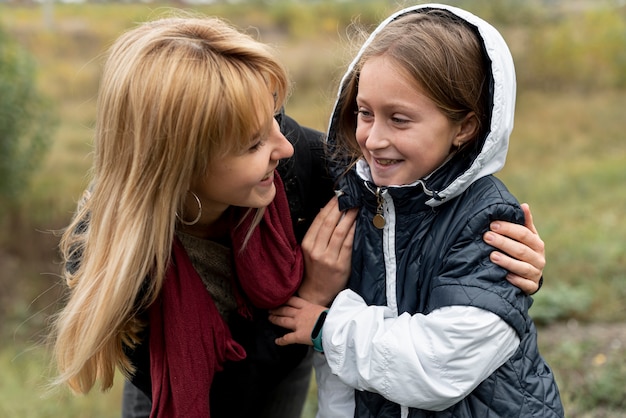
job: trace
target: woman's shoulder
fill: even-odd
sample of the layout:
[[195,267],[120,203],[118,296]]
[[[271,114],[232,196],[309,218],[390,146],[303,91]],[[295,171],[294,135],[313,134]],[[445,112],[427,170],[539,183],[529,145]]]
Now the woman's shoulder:
[[323,133],[301,125],[283,112],[280,116],[280,123],[281,131],[294,147],[294,153],[292,157],[281,161],[278,167],[288,198],[294,230],[299,241],[300,241],[316,215],[332,196],[333,192],[332,180],[328,174],[324,148]]

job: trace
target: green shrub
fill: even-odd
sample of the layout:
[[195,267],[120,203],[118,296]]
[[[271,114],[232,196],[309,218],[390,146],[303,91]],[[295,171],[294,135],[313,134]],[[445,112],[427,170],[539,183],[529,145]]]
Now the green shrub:
[[580,90],[586,91],[601,88],[605,89],[626,87],[626,50],[623,46],[626,42],[626,17],[620,11],[605,9],[594,9],[583,13],[563,15],[554,20],[547,20],[539,27],[529,33],[527,44],[522,57],[517,60],[518,74],[521,84],[536,88]]
[[[624,396],[624,387],[626,387],[626,359],[622,356],[614,356],[600,368],[591,369],[586,382],[582,388],[586,396],[581,396],[582,402],[581,402],[585,409],[591,410],[600,406],[611,409],[626,410],[626,399]],[[603,361],[605,356],[597,355],[597,362]]]
[[[563,284],[557,284],[553,286],[548,286],[534,296],[534,302],[531,308],[530,313],[536,323],[541,324],[551,323],[560,320],[564,320],[583,316],[590,306],[593,299],[593,294],[591,290],[587,288],[576,288]],[[558,282],[558,278],[550,277],[550,281]]]
[[48,146],[52,124],[50,109],[43,97],[37,92],[35,80],[35,69],[32,58],[0,28],[0,201],[4,202],[0,210],[0,217],[17,204],[19,198],[25,195],[29,178]]

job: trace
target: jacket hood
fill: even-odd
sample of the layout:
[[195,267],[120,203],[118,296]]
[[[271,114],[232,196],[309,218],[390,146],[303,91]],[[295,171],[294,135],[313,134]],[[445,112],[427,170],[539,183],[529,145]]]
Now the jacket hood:
[[[504,166],[507,154],[510,134],[513,128],[516,93],[516,83],[514,65],[511,53],[501,34],[489,23],[467,11],[451,6],[439,4],[423,4],[403,9],[388,17],[373,31],[349,66],[341,81],[333,111],[330,119],[327,139],[331,148],[335,142],[336,131],[335,126],[342,104],[340,99],[341,95],[363,52],[371,42],[389,23],[406,14],[419,13],[433,9],[445,9],[475,27],[490,63],[490,87],[492,106],[489,129],[486,135],[477,139],[479,143],[474,154],[459,165],[459,158],[452,158],[425,178],[417,181],[431,197],[425,204],[434,207],[462,193],[477,179],[497,172]],[[371,180],[368,168],[363,159],[357,165],[358,176],[365,180]]]

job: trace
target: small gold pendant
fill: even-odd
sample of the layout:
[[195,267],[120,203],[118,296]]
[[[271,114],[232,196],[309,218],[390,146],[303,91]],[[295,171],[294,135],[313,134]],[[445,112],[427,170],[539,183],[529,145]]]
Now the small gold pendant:
[[385,219],[383,215],[384,207],[384,199],[382,195],[382,191],[379,186],[376,191],[377,205],[376,213],[372,220],[374,226],[378,229],[383,229],[386,223]]
[[372,221],[374,226],[378,229],[383,229],[386,223],[385,218],[380,214],[376,214],[373,218],[373,220]]

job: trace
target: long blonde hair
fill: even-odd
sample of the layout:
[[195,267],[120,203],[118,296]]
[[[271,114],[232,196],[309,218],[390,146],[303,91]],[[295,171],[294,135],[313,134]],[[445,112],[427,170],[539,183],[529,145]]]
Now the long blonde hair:
[[270,48],[218,19],[186,16],[165,18],[142,24],[122,35],[111,47],[103,72],[98,99],[92,186],[62,238],[60,246],[65,265],[65,278],[70,290],[65,306],[56,317],[53,336],[54,352],[58,374],[55,384],[67,384],[74,392],[87,393],[99,380],[102,391],[112,387],[116,366],[127,376],[135,372],[122,348],[138,344],[137,336],[143,325],[137,318],[155,299],[159,292],[168,266],[177,218],[192,180],[204,176],[211,162],[228,152],[243,150],[260,129],[270,129],[273,114],[283,103],[288,92],[287,73]]

